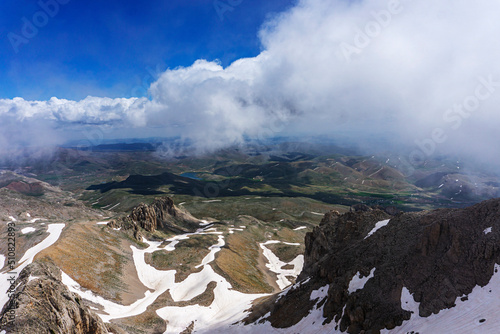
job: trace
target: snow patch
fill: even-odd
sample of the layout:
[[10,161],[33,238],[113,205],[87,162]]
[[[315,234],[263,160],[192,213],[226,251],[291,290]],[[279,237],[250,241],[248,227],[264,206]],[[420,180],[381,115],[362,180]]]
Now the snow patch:
[[201,219],[203,220],[199,220],[202,222],[198,224],[201,226],[206,226],[212,223],[212,222],[205,220]]
[[28,283],[32,281],[33,280],[35,280],[39,278],[40,277],[34,276],[32,276],[31,273],[28,279]]
[[[265,245],[272,244],[281,243],[281,241],[273,240],[269,240],[264,243],[260,243],[260,246],[263,251],[263,255],[265,256],[269,263],[266,264],[266,267],[271,271],[277,274],[277,283],[281,291],[292,283],[285,277],[287,276],[297,277],[300,273],[303,267],[304,261],[304,255],[298,255],[295,259],[288,263],[282,261]],[[294,269],[281,269],[287,265],[292,265]]]
[[487,228],[482,232],[486,235],[492,232],[492,227],[488,227],[490,228]]
[[21,233],[24,234],[30,233],[36,231],[36,229],[32,227],[28,227],[21,229]]
[[237,231],[244,231],[244,229],[236,228],[229,228],[228,230],[229,234],[234,234],[236,230]]
[[[55,243],[59,238],[62,231],[66,224],[61,223],[59,224],[51,224],[48,226],[47,233],[49,233],[49,236],[39,243],[29,249],[19,261],[23,268],[29,264],[32,263],[33,259],[39,252]],[[19,273],[21,271],[20,266],[18,269]]]
[[110,222],[108,221],[104,221],[100,222],[97,222],[96,225],[106,225]]
[[418,311],[418,303],[415,302],[407,289],[403,288],[401,300],[402,306],[405,305],[406,309],[414,311],[409,321],[403,322],[402,326],[396,328],[390,331],[386,330],[381,331],[382,334],[405,334],[410,332],[429,333],[473,333],[477,334],[488,333],[497,333],[500,326],[500,298],[498,298],[500,291],[500,266],[496,263],[493,276],[485,287],[476,286],[468,296],[467,300],[462,301],[462,297],[458,297],[455,302],[456,306],[452,308],[442,310],[437,314],[433,314],[428,317],[420,317]]
[[292,230],[297,231],[308,228],[305,226],[300,226],[302,227],[298,227]]
[[[333,321],[327,324],[323,325],[325,318],[323,315],[324,304],[319,307],[317,306],[322,300],[318,300],[309,313],[309,314],[292,327],[286,328],[274,328],[267,320],[263,323],[256,323],[244,326],[245,325],[240,324],[219,330],[216,331],[221,334],[229,334],[233,333],[244,334],[286,334],[290,333],[313,334],[319,334],[323,333],[338,334],[342,333],[335,327],[338,327],[340,320],[337,322]],[[324,291],[325,287],[315,291]],[[209,330],[203,333],[210,333]],[[343,311],[345,310],[345,305]]]
[[109,208],[108,210],[112,210],[113,209],[122,203],[117,203],[117,204]]
[[349,284],[348,290],[349,294],[350,294],[358,290],[359,290],[363,289],[367,281],[373,277],[374,276],[374,272],[376,268],[373,268],[368,276],[361,278],[361,273],[358,271],[357,273],[352,279]]
[[406,287],[402,287],[401,300],[401,307],[403,310],[410,311],[413,313],[418,314],[419,312],[419,303],[415,301],[413,296]]
[[300,246],[301,244],[300,243],[296,243],[282,242],[283,244],[293,246]]
[[375,226],[368,234],[364,239],[366,239],[375,233],[376,231],[385,226],[389,223],[390,219],[386,219],[388,220],[385,220],[377,222]]
[[210,265],[206,265],[202,271],[205,278],[202,282],[194,278],[184,289],[188,290],[193,285],[199,286],[202,285],[204,289],[210,281],[215,281],[217,284],[214,290],[214,299],[211,305],[207,307],[197,305],[193,305],[182,307],[168,306],[157,310],[156,313],[167,322],[167,329],[165,333],[179,333],[186,329],[193,321],[195,324],[195,331],[198,333],[209,333],[220,332],[221,327],[228,327],[233,323],[245,316],[252,304],[252,300],[266,295],[262,294],[255,295],[246,294],[233,290],[231,285],[221,276],[215,273]]
[[225,244],[224,238],[221,234],[218,238],[218,243],[209,247],[210,251],[208,255],[203,258],[202,263],[196,266],[195,268],[198,268],[207,264],[210,263],[215,260],[215,254],[221,250],[221,249]]
[[329,284],[325,286],[320,288],[320,289],[312,291],[310,296],[310,300],[313,301],[317,299],[323,299],[327,297],[329,288]]
[[202,307],[198,305],[193,305],[185,307],[167,307],[157,310],[157,314],[168,322],[167,333],[177,333],[183,330],[194,320],[197,327],[205,328],[217,323],[230,324],[240,319],[250,307],[252,301],[266,294],[246,294],[233,290],[231,285],[221,276],[214,272],[209,263],[214,260],[216,254],[224,244],[224,236],[219,236],[217,244],[210,247],[210,252],[202,261],[203,269],[199,272],[190,274],[183,282],[175,283],[176,270],[158,270],[145,262],[145,254],[161,250],[174,251],[177,243],[181,240],[188,239],[190,235],[220,233],[222,232],[205,232],[201,229],[194,233],[176,236],[167,240],[169,244],[162,248],[162,242],[149,241],[143,237],[143,242],[149,245],[147,249],[141,249],[131,246],[134,261],[139,279],[143,285],[149,289],[142,298],[129,305],[121,305],[107,300],[87,290],[82,289],[80,285],[70,277],[63,273],[63,283],[67,285],[70,291],[77,293],[83,298],[102,306],[101,317],[106,323],[113,319],[128,317],[141,314],[162,294],[169,290],[174,301],[188,301],[203,293],[210,282],[217,282],[214,291],[214,302],[208,307]]

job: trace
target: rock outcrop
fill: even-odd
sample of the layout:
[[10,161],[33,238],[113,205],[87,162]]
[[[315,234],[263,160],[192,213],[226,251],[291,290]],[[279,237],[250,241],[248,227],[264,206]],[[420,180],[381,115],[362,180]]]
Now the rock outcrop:
[[60,193],[61,190],[47,183],[28,176],[22,175],[9,171],[0,171],[0,188],[4,188],[29,196],[41,196],[48,192],[51,193]]
[[140,232],[139,227],[149,232],[154,232],[157,230],[176,233],[185,233],[192,232],[199,228],[201,221],[193,217],[190,213],[175,206],[173,200],[169,197],[156,198],[151,204],[146,204],[142,203],[133,209],[129,215],[119,220],[110,222],[109,225],[114,228],[119,227],[126,229],[134,229],[134,237],[139,240]]
[[[500,263],[500,199],[492,199],[465,209],[445,209],[416,213],[399,213],[393,217],[379,209],[351,212],[342,215],[334,211],[326,214],[320,225],[306,235],[305,263],[303,271],[297,280],[297,284],[284,293],[255,308],[246,322],[267,320],[275,327],[285,328],[294,325],[307,315],[314,305],[323,310],[324,324],[335,324],[337,330],[350,333],[379,333],[383,329],[393,329],[412,317],[412,313],[401,306],[401,299],[403,288],[407,289],[419,304],[419,316],[427,317],[444,309],[454,307],[457,298],[469,295],[474,287],[487,285],[494,273],[495,265]],[[319,301],[311,299],[311,293],[323,287],[327,289],[326,297]],[[355,280],[359,286],[353,289]]]
[[45,190],[43,186],[40,182],[29,183],[21,181],[16,181],[11,183],[5,188],[7,188],[16,191],[25,195],[32,196],[40,196],[44,194]]
[[[39,333],[70,334],[101,334],[108,333],[106,326],[102,321],[100,317],[86,306],[79,296],[69,291],[67,287],[61,282],[61,272],[54,264],[35,262],[24,269],[20,274],[16,282],[17,289],[0,314],[0,331],[4,329],[6,333],[27,334]],[[10,312],[12,308],[16,312]],[[15,313],[15,319],[11,317]]]

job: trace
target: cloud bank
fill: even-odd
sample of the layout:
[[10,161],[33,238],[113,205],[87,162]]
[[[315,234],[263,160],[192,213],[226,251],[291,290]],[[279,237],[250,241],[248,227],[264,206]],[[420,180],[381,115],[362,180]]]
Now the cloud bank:
[[[53,143],[70,136],[77,136],[93,128],[133,129],[147,137],[152,130],[165,136],[180,135],[201,151],[213,150],[242,142],[246,138],[260,138],[276,135],[325,135],[350,141],[369,148],[373,138],[385,139],[409,150],[408,159],[417,162],[423,158],[440,153],[456,153],[493,160],[500,140],[500,114],[497,110],[500,103],[500,45],[497,40],[500,30],[497,14],[500,10],[500,3],[491,1],[437,0],[431,3],[422,1],[372,0],[351,1],[331,0],[302,0],[293,8],[267,21],[259,32],[263,51],[256,57],[237,60],[225,69],[215,61],[198,60],[192,66],[167,70],[149,88],[149,98],[115,99],[89,97],[81,101],[71,101],[54,98],[48,101],[0,100],[0,147],[20,144]],[[24,135],[18,136],[8,134],[16,131]]]

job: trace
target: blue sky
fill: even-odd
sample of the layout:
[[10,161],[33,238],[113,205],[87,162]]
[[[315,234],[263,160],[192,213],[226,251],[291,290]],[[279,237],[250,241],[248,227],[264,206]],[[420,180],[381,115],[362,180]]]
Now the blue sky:
[[[75,139],[93,145],[106,138],[179,136],[204,153],[245,142],[245,138],[260,139],[278,136],[312,136],[323,135],[371,150],[379,148],[379,138],[411,152],[403,158],[417,162],[442,153],[465,155],[490,163],[493,156],[499,163],[500,121],[500,43],[499,2],[460,0],[411,1],[407,0],[215,0],[217,4],[232,6],[220,19],[213,0],[153,1],[124,1],[40,0],[62,2],[58,13],[49,19],[41,10],[38,0],[4,0],[0,6],[0,151],[17,146],[56,145]],[[36,34],[24,31],[30,35],[16,53],[8,38],[22,33],[24,25],[31,20],[43,25]]]
[[[111,0],[102,1],[62,0],[55,15],[44,24],[43,15],[36,14],[43,10],[37,0],[4,0],[0,4],[0,98],[22,97],[29,100],[46,100],[53,96],[79,101],[87,96],[126,97],[144,95],[154,76],[168,68],[191,65],[196,59],[219,60],[224,67],[239,58],[259,55],[261,49],[258,34],[259,28],[267,18],[289,8],[294,4],[295,0],[188,0],[153,0],[145,1]],[[27,39],[28,43],[19,44],[17,54],[9,38],[9,32],[23,37],[24,17],[31,23],[38,18],[41,26],[35,36]],[[42,0],[43,3],[51,3],[56,0]]]

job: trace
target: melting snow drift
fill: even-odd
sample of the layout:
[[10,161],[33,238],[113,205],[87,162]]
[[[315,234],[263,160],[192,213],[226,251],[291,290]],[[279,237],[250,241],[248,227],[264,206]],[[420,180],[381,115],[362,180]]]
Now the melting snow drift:
[[375,226],[368,234],[364,239],[366,239],[375,233],[376,231],[385,226],[389,223],[390,220],[388,219],[386,220],[385,220],[377,222]]
[[374,275],[375,268],[373,268],[368,276],[362,278],[360,277],[361,275],[359,271],[355,276],[354,276],[350,282],[348,290],[349,294],[350,294],[358,290],[359,290],[363,289],[367,281],[373,277]]
[[404,322],[403,325],[390,331],[386,330],[381,332],[385,334],[404,334],[413,332],[426,333],[473,333],[477,334],[490,333],[499,333],[500,325],[500,267],[497,263],[495,266],[495,272],[487,285],[483,287],[476,286],[468,296],[468,300],[462,301],[460,296],[455,302],[456,306],[450,309],[446,309],[439,312],[428,317],[420,317],[418,313],[418,303],[414,301],[413,297],[407,289],[403,287],[401,302],[404,309],[414,311],[410,320]]

